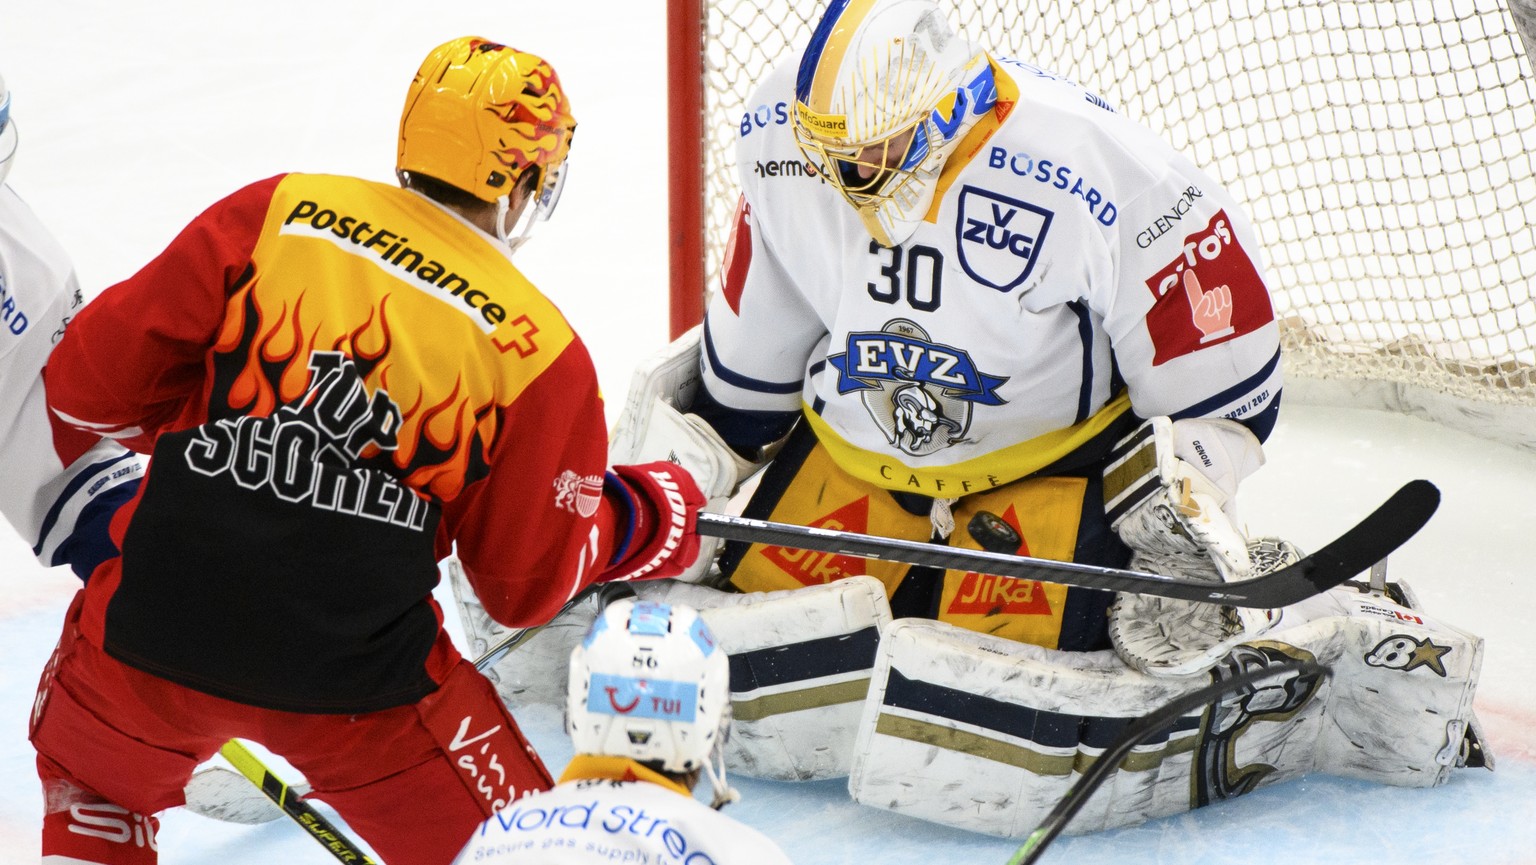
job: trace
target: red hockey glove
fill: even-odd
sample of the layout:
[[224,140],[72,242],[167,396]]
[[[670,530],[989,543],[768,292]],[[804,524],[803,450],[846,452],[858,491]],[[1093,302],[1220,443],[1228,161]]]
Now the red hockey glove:
[[621,494],[630,504],[630,532],[622,552],[599,579],[603,581],[669,578],[679,576],[699,555],[700,539],[696,532],[697,513],[707,500],[687,470],[670,462],[660,461],[638,465],[614,466],[610,477],[616,476]]

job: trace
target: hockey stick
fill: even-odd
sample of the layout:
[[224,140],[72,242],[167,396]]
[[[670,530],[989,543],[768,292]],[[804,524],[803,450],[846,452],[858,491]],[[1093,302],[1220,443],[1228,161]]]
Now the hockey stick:
[[1229,583],[1206,583],[1144,572],[941,546],[925,542],[891,539],[821,528],[806,527],[713,513],[699,513],[697,533],[730,540],[779,546],[1082,587],[1244,607],[1275,608],[1289,605],[1333,587],[1366,570],[1405,543],[1428,521],[1439,505],[1439,490],[1427,480],[1414,480],[1403,486],[1367,517],[1316,552],[1291,565],[1262,576]]
[[1170,726],[1182,717],[1230,693],[1239,691],[1278,674],[1331,675],[1331,669],[1312,661],[1287,661],[1266,667],[1248,670],[1226,679],[1217,681],[1176,699],[1134,722],[1093,763],[1032,833],[1009,861],[1007,865],[1033,865],[1087,801],[1091,795],[1119,766],[1133,748]]
[[[219,751],[238,770],[238,774],[222,766],[210,766],[196,773],[187,788],[186,810],[212,819],[243,824],[259,824],[278,819],[285,814],[292,817],[313,832],[311,826],[290,811],[290,805],[309,812],[315,811],[306,798],[310,788],[302,784],[289,786],[272,773],[251,750],[238,740],[230,740]],[[488,670],[542,630],[547,624],[513,630],[473,661],[476,670]],[[624,583],[602,583],[589,586],[568,602],[550,621],[593,596],[634,594],[632,587]]]
[[333,825],[302,796],[295,793],[280,779],[270,772],[252,752],[236,740],[229,740],[219,752],[243,775],[341,862],[365,865],[379,865],[378,861],[365,854],[358,845]]

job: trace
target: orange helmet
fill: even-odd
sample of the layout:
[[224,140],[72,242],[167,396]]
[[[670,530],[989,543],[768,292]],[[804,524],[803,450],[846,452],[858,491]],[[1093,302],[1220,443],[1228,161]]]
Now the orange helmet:
[[535,196],[542,205],[551,207],[575,126],[566,95],[552,67],[543,58],[477,37],[461,37],[439,46],[426,57],[410,85],[401,119],[396,170],[426,174],[489,202],[508,196],[528,168],[535,168],[539,186]]

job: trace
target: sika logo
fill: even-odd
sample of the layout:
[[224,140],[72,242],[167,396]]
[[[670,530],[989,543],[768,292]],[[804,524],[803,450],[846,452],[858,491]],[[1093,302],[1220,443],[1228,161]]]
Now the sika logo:
[[[861,558],[768,545],[761,548],[761,554],[776,567],[805,586],[823,585],[850,576],[866,573],[867,569]],[[869,500],[867,496],[855,500],[847,505],[810,523],[810,527],[862,533],[868,530],[869,514]]]
[[1052,611],[1041,583],[1034,581],[980,574],[972,572],[965,575],[954,600],[947,609],[949,614],[970,615],[1051,615]]
[[[953,599],[945,610],[953,615],[1053,615],[1043,584],[1037,581],[996,576],[971,572],[965,574]],[[1001,517],[1022,539],[1015,554],[1025,556],[1033,555],[1023,534],[1015,508],[1011,505]]]

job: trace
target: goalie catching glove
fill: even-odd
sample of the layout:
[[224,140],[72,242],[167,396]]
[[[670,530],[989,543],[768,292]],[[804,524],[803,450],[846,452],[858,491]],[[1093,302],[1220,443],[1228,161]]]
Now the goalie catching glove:
[[[1264,463],[1260,442],[1247,428],[1231,420],[1155,417],[1117,444],[1104,475],[1106,511],[1117,534],[1132,550],[1130,567],[1172,577],[1217,582],[1244,580],[1300,559],[1295,547],[1277,539],[1261,539],[1250,544],[1236,517],[1235,498],[1239,483]],[[1110,636],[1116,650],[1131,668],[1154,675],[1183,676],[1207,670],[1234,645],[1264,632],[1273,620],[1272,612],[1123,594],[1110,611]]]
[[[1116,653],[1131,668],[1152,676],[1190,676],[1209,670],[1239,644],[1255,638],[1274,626],[1277,611],[1226,606],[1146,595],[1121,593],[1109,609],[1109,636]],[[1247,547],[1255,578],[1300,561],[1302,554],[1292,543],[1277,538],[1267,537],[1252,540]]]

